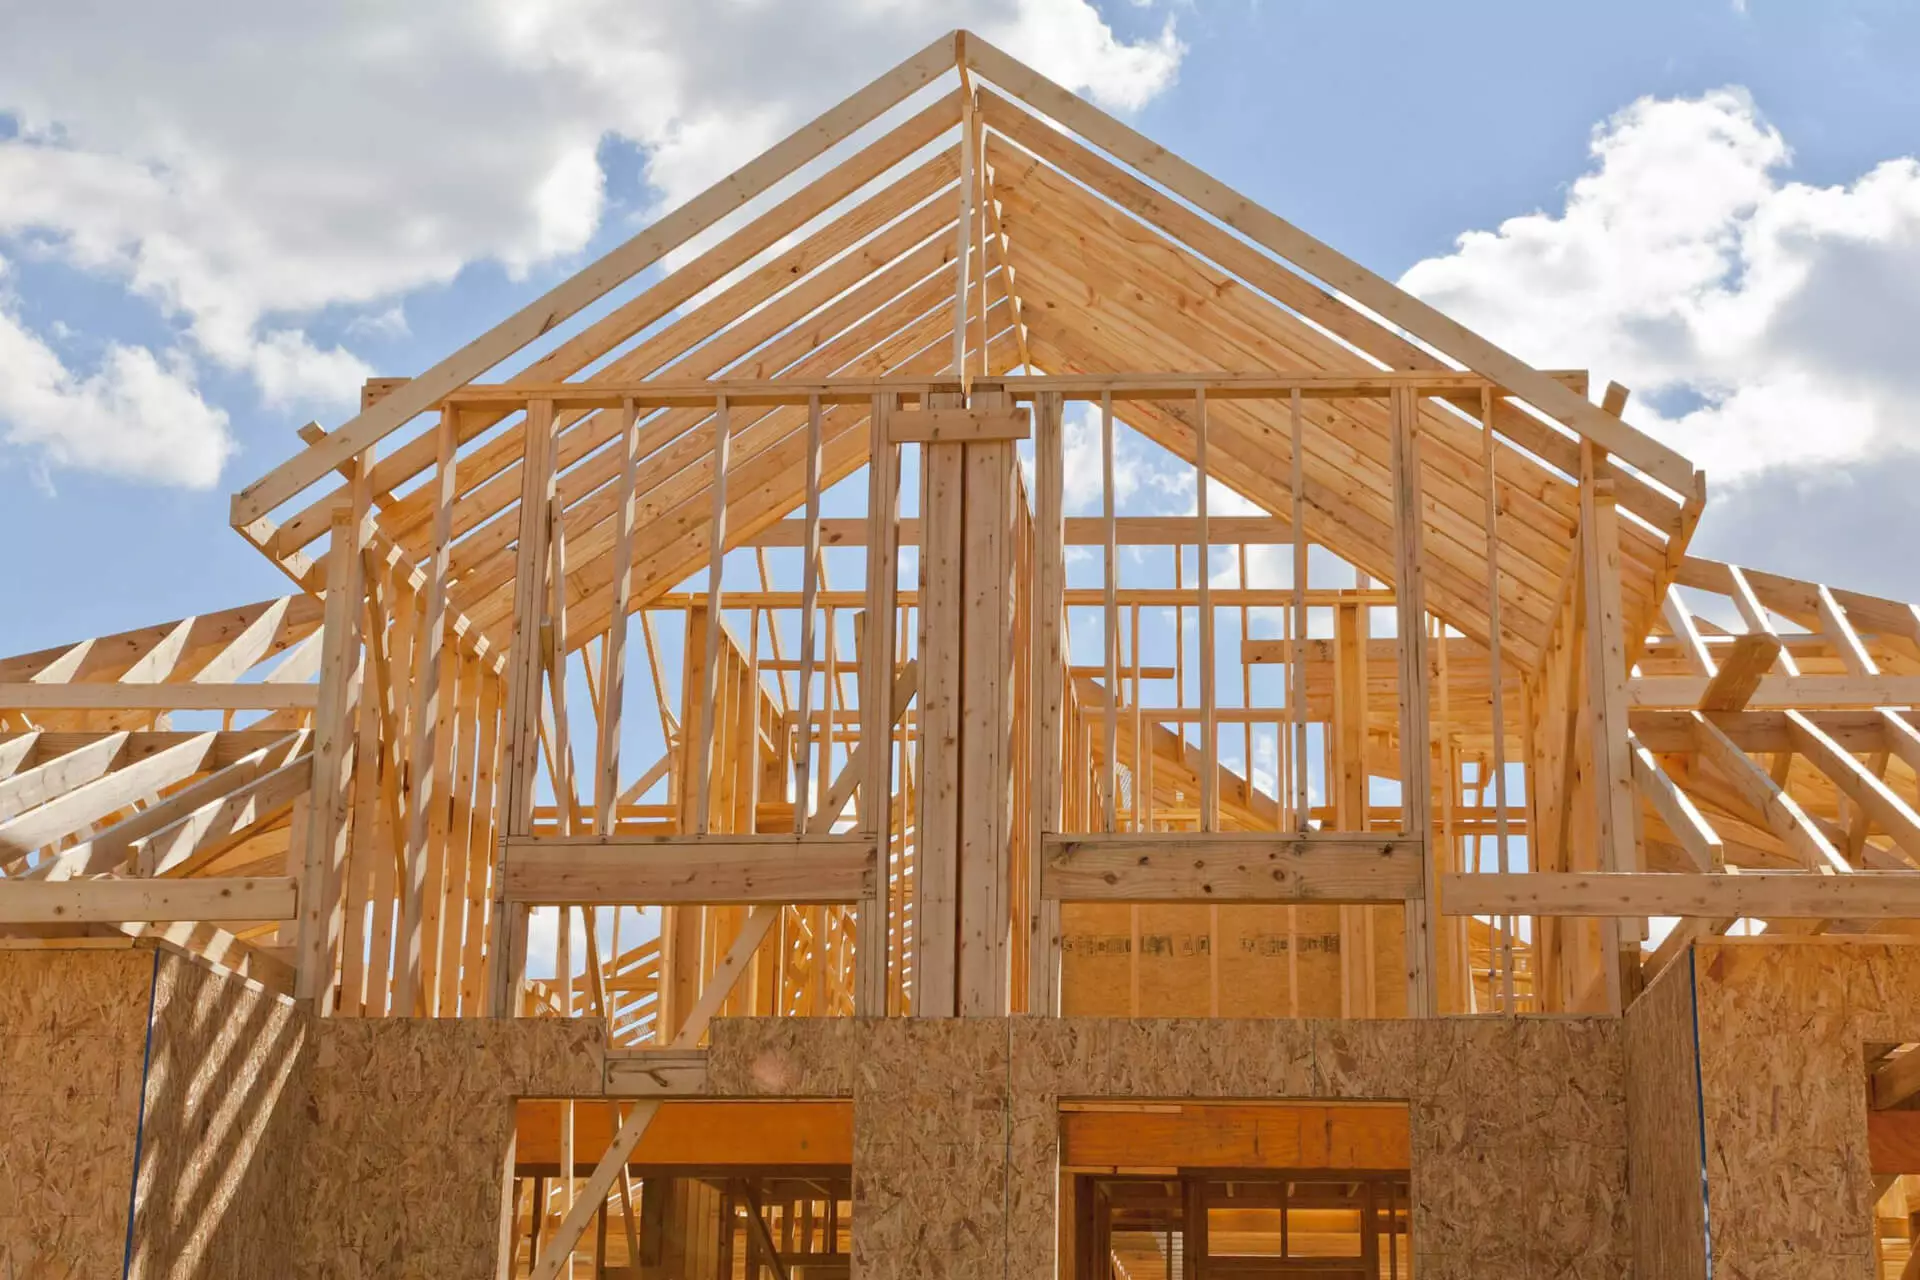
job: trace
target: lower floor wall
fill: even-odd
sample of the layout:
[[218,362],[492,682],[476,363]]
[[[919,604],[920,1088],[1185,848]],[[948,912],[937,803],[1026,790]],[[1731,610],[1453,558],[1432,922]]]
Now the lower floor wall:
[[[1857,941],[1726,942],[1685,955],[1624,1018],[1448,1018],[1425,1021],[1050,1019],[886,1020],[720,1020],[714,1027],[705,1093],[718,1098],[850,1098],[853,1112],[853,1259],[859,1279],[1055,1275],[1060,1102],[1098,1099],[1389,1100],[1408,1104],[1414,1271],[1422,1280],[1697,1276],[1866,1278],[1872,1263],[1862,1045],[1920,1041],[1920,947]],[[170,952],[146,948],[0,950],[0,1276],[497,1277],[519,1098],[603,1096],[607,1052],[600,1026],[585,1020],[330,1020],[316,1025],[283,998]]]
[[1628,1268],[1626,1121],[1619,1021],[1572,1018],[1453,1018],[1424,1021],[1231,1021],[1014,1018],[935,1021],[738,1020],[716,1023],[708,1072],[713,1093],[742,1096],[851,1096],[854,1107],[853,1265],[861,1278],[1055,1275],[1059,1106],[1061,1099],[1399,1099],[1410,1104],[1414,1271],[1423,1280],[1627,1276]]
[[0,950],[0,1275],[15,1280],[61,1277],[200,1277],[284,1274],[288,1261],[287,1197],[308,1118],[298,1104],[308,1027],[290,1002],[243,978],[227,975],[150,942],[107,946]]

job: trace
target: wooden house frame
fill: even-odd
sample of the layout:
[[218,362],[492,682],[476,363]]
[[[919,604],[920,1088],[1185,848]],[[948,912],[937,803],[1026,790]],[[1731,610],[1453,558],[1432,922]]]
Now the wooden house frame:
[[[360,410],[234,495],[232,526],[291,579],[283,598],[0,661],[0,926],[23,947],[145,936],[284,995],[313,1021],[442,1019],[592,1024],[604,1038],[604,1093],[633,1099],[588,1175],[569,1179],[528,1275],[561,1276],[668,1094],[702,1094],[721,1018],[1271,1017],[1275,1019],[1572,1015],[1618,1020],[1652,982],[1722,934],[1898,938],[1920,922],[1920,607],[1689,555],[1706,483],[1686,458],[1623,421],[1627,390],[1527,365],[968,33],[945,36],[426,371],[367,383]],[[1120,512],[1114,454],[1123,427],[1199,477],[1188,515]],[[1142,912],[1178,907],[1204,936],[1177,995],[1142,993]],[[1099,514],[1068,513],[1068,429],[1090,423]],[[1877,1060],[1894,1110],[1920,1090],[1896,1035]],[[1274,935],[1273,964],[1223,976],[1232,939]],[[1173,585],[1124,581],[1123,547],[1165,556]],[[1143,657],[1142,612],[1179,630],[1171,662]],[[1250,583],[1248,547],[1275,548],[1285,581]],[[553,920],[555,960],[529,972],[533,920]],[[1100,961],[1074,947],[1102,929],[1127,943]],[[860,559],[861,582],[830,581],[827,552]],[[646,907],[649,932],[621,940],[621,919]],[[631,758],[639,717],[658,757]],[[1331,937],[1315,969],[1304,937]]]

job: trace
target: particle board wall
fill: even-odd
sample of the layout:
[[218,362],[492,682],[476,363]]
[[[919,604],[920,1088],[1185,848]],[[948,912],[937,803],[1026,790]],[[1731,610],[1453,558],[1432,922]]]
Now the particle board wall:
[[303,1207],[295,1240],[293,1275],[321,1280],[409,1276],[488,1280],[495,1276],[503,1214],[503,1191],[513,1149],[517,1097],[595,1097],[603,1091],[605,1026],[590,1019],[328,1019],[315,1027],[309,1103],[314,1121],[290,1203]]
[[1054,1275],[1059,1100],[1065,1098],[1401,1099],[1409,1102],[1413,1152],[1413,1240],[1422,1280],[1623,1277],[1629,1274],[1624,1056],[1618,1020],[1558,1018],[1368,1021],[1021,1019],[921,1021],[723,1020],[715,1025],[708,1083],[717,1095],[852,1097],[854,1104],[854,1259],[864,1280],[976,1276],[992,1269],[1037,1280]]
[[1864,1280],[1872,1274],[1871,1195],[1863,1072],[1865,1043],[1920,1041],[1920,944],[1832,938],[1762,938],[1696,943],[1695,951],[1702,1105],[1705,1125],[1708,1211],[1715,1275],[1742,1278],[1792,1277],[1796,1280]]
[[0,1253],[10,1280],[54,1276],[213,1277],[285,1274],[288,1230],[283,1192],[292,1174],[306,1122],[296,1106],[305,1022],[288,999],[151,941],[86,940],[41,948],[0,950]]
[[[1287,907],[1256,905],[1204,905],[1067,903],[1062,906],[1062,1012],[1069,1017],[1283,1017],[1291,1014],[1290,993],[1297,987],[1299,1016],[1337,1017],[1342,1014],[1340,908],[1295,907],[1291,932]],[[1397,933],[1389,940],[1383,930],[1376,945],[1391,948],[1391,955],[1376,967],[1385,977],[1377,986],[1390,1004],[1397,984],[1399,1008],[1405,1007]]]
[[0,1274],[19,1279],[120,1276],[127,1246],[127,1219],[140,1109],[143,1056],[156,953],[124,944],[108,949],[0,949]]
[[1636,1276],[1666,1280],[1706,1280],[1706,1233],[1698,1060],[1695,1042],[1695,991],[1691,953],[1671,963],[1626,1012],[1624,1024],[1631,1227]]
[[218,1280],[223,1277],[286,1275],[291,1258],[290,1204],[285,1194],[299,1165],[308,1122],[303,1104],[309,1019],[290,999],[243,977],[168,951],[159,951],[152,975],[152,1018],[131,1251],[126,1274],[135,1280]]

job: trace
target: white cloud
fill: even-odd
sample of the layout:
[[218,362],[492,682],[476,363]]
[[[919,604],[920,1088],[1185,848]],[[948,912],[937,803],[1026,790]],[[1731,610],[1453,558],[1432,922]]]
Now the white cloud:
[[84,376],[75,373],[48,344],[29,330],[0,292],[0,441],[26,452],[43,484],[45,466],[79,467],[121,477],[201,488],[212,485],[233,446],[226,413],[207,404],[196,389],[189,364],[176,353],[163,359],[143,347],[108,345],[96,371]]
[[[232,0],[186,0],[168,7],[114,0],[106,4],[20,6],[0,47],[0,110],[19,130],[0,142],[0,246],[12,242],[119,283],[178,327],[182,355],[145,353],[146,366],[163,373],[184,358],[251,377],[267,400],[351,401],[366,367],[349,349],[319,344],[305,331],[322,308],[343,314],[349,344],[382,334],[350,323],[356,307],[384,316],[412,290],[448,283],[467,265],[493,261],[515,276],[582,252],[615,209],[652,211],[677,204],[953,24],[968,26],[1106,106],[1135,107],[1172,83],[1183,52],[1171,26],[1144,42],[1119,40],[1089,0],[835,0],[802,6],[741,0],[695,6],[668,0],[562,0],[536,7],[505,0],[427,0],[402,6],[251,5]],[[612,190],[601,159],[609,142],[637,151],[648,190]]]
[[1920,381],[1910,336],[1920,329],[1920,163],[1908,158],[1887,161],[1844,186],[1818,187],[1781,178],[1791,150],[1743,89],[1723,89],[1692,100],[1638,100],[1597,129],[1592,146],[1593,167],[1572,186],[1560,213],[1533,213],[1461,237],[1453,254],[1418,263],[1401,282],[1463,322],[1540,365],[1588,367],[1635,389],[1629,419],[1676,447],[1719,479],[1744,479],[1780,465],[1843,463],[1920,445],[1920,427],[1910,409]]

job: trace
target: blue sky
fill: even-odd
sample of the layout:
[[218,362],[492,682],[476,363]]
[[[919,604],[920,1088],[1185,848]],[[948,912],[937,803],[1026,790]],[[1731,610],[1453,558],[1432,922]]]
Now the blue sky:
[[430,3],[385,16],[267,15],[219,0],[196,0],[162,21],[133,4],[17,15],[0,59],[0,537],[10,549],[0,597],[0,652],[17,652],[282,592],[286,581],[226,527],[228,494],[295,449],[298,424],[343,422],[364,373],[414,373],[958,19],[1130,117],[1140,129],[1386,276],[1399,277],[1536,363],[1584,365],[1636,387],[1635,419],[1705,462],[1719,494],[1697,550],[1920,600],[1920,573],[1900,549],[1915,533],[1912,333],[1920,332],[1920,175],[1906,159],[1920,152],[1920,6],[1883,1],[1641,0],[1607,6],[1308,2],[1160,3],[1000,0],[892,5],[884,20],[827,0],[803,15],[723,3],[688,14],[583,0],[538,12]]

